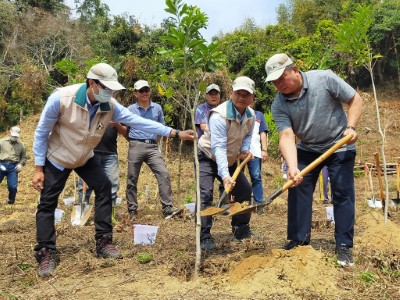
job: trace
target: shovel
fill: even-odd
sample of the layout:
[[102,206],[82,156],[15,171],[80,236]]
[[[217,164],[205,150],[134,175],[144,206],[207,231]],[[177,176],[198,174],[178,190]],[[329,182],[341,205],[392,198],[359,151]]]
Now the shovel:
[[[200,216],[212,216],[223,212],[227,210],[230,206],[223,208],[221,207],[222,201],[225,197],[231,191],[233,187],[233,185],[227,185],[224,190],[220,197],[216,207],[209,207],[205,209],[200,212]],[[243,168],[251,158],[253,154],[249,153],[247,157],[238,165],[233,175],[232,174],[232,179],[235,181]]]
[[400,204],[400,196],[399,198],[400,190],[400,169],[399,164],[396,164],[396,169],[397,179],[396,184],[397,194],[397,198],[391,199],[392,203],[392,205],[397,206]]
[[366,167],[368,174],[370,188],[371,190],[372,198],[367,200],[368,206],[372,208],[377,208],[375,207],[382,208],[382,203],[380,199],[376,199],[375,196],[373,183],[372,176],[372,169],[370,168],[366,165]]
[[[82,197],[80,197],[79,202],[78,204],[74,205],[71,215],[71,224],[75,226],[84,226],[89,218],[91,214],[92,209],[92,205],[91,205],[85,201],[86,197],[85,196],[87,188],[87,186],[85,182],[83,182],[83,186]],[[75,172],[74,174],[74,183],[75,181]]]
[[[264,207],[268,205],[276,198],[289,188],[295,183],[295,179],[289,179],[284,185],[273,192],[265,201],[265,202],[257,205],[243,206],[244,205],[234,207],[230,210],[230,214],[227,216],[231,216],[248,213],[255,211]],[[298,174],[297,173],[296,178],[305,176],[307,174],[324,161],[332,154],[353,138],[353,134],[349,134],[344,137],[335,144],[306,167]]]

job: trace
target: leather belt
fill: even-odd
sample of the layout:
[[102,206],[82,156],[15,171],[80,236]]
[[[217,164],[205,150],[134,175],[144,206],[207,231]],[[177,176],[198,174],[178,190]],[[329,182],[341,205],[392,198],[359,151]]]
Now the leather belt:
[[130,138],[131,141],[136,141],[148,144],[157,144],[157,142],[153,140],[149,139],[136,139]]

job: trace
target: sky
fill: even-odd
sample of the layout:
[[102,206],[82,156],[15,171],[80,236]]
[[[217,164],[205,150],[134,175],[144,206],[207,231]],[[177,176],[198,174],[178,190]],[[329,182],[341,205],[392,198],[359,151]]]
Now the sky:
[[[258,26],[264,26],[272,24],[276,24],[276,9],[280,3],[284,3],[286,0],[184,0],[183,2],[191,5],[195,5],[201,9],[208,17],[209,21],[207,29],[201,32],[203,36],[206,40],[210,41],[212,37],[222,31],[224,33],[231,32],[242,24],[248,18],[253,18]],[[138,20],[140,24],[159,26],[162,20],[170,16],[164,9],[166,8],[165,0],[102,0],[102,3],[109,5],[111,15],[120,15],[124,12],[134,16]],[[73,0],[68,0],[64,2],[73,8]]]

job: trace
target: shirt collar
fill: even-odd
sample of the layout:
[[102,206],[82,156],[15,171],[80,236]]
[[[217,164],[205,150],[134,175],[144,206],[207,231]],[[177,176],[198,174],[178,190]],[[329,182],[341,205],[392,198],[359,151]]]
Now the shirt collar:
[[231,99],[229,99],[227,103],[227,118],[230,119],[237,119],[241,120],[242,119],[244,115],[248,118],[251,118],[252,116],[251,112],[248,107],[247,107],[243,116],[240,114],[233,104],[233,103]]

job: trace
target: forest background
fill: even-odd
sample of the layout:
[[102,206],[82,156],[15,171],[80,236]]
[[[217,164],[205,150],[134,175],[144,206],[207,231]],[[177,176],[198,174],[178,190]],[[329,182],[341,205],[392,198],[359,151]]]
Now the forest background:
[[[106,62],[115,67],[122,83],[127,89],[115,96],[124,106],[134,102],[133,85],[137,79],[147,79],[153,86],[153,99],[164,107],[167,125],[181,129],[189,117],[182,112],[182,106],[170,100],[160,87],[164,76],[174,74],[176,67],[171,56],[165,54],[174,46],[162,36],[169,36],[176,19],[166,18],[160,26],[141,25],[133,15],[126,14],[111,16],[109,7],[100,0],[75,0],[76,9],[73,14],[70,7],[60,0],[0,0],[0,110],[0,132],[19,123],[22,117],[39,113],[52,90],[57,87],[84,81],[88,70],[95,63]],[[284,52],[295,58],[301,70],[320,69],[332,69],[354,87],[366,89],[370,88],[370,77],[366,69],[349,59],[348,55],[337,49],[337,34],[341,24],[350,18],[358,4],[372,5],[375,22],[369,27],[368,36],[373,52],[381,55],[374,68],[375,81],[379,85],[390,83],[396,90],[400,89],[400,65],[399,61],[400,31],[400,2],[396,0],[379,1],[375,0],[288,0],[276,9],[278,24],[259,27],[251,17],[232,32],[220,33],[212,38],[212,43],[224,54],[218,68],[210,66],[207,75],[202,79],[204,85],[213,82],[222,87],[222,99],[229,99],[231,80],[240,75],[247,75],[256,82],[256,109],[264,112],[272,131],[274,127],[269,109],[276,92],[273,85],[265,83],[266,74],[264,67],[266,60],[275,53]],[[274,132],[271,136],[272,154],[277,154]]]

